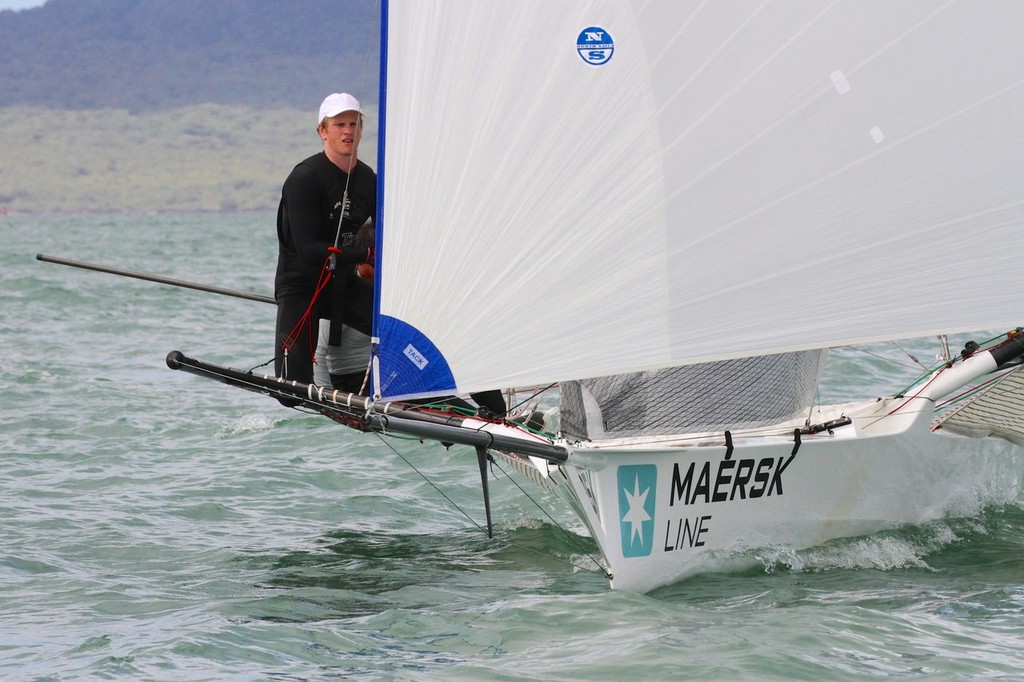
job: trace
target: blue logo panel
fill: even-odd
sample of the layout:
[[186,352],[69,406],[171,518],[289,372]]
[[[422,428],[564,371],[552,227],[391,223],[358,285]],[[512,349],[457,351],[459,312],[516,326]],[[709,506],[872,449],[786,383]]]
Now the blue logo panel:
[[655,505],[657,482],[657,465],[623,465],[617,469],[617,482],[622,553],[624,557],[637,557],[650,555],[653,548]]
[[594,66],[600,66],[605,64],[611,59],[614,52],[614,42],[610,34],[602,27],[591,26],[582,30],[577,39],[577,50],[582,59],[587,63]]
[[378,350],[381,385],[379,389],[383,397],[405,396],[441,392],[457,393],[454,377],[444,356],[428,337],[411,325],[387,315],[381,315],[378,333],[381,340]]

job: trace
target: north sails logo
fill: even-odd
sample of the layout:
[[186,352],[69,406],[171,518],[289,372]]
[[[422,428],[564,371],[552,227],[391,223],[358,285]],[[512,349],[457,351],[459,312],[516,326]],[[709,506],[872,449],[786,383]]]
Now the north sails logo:
[[653,465],[623,465],[618,468],[617,473],[621,543],[623,557],[649,556],[653,548],[655,503],[655,497],[657,481],[657,467]]
[[582,30],[577,39],[577,50],[582,59],[590,65],[598,66],[606,64],[612,57],[614,50],[614,43],[610,34],[602,28],[594,26]]

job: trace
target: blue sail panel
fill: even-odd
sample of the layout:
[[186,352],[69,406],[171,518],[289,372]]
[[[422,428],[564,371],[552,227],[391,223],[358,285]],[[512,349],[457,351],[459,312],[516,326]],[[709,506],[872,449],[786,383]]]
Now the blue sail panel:
[[381,340],[378,350],[380,389],[381,396],[387,398],[454,393],[456,386],[454,377],[444,356],[431,340],[414,326],[391,316],[379,315],[378,335]]

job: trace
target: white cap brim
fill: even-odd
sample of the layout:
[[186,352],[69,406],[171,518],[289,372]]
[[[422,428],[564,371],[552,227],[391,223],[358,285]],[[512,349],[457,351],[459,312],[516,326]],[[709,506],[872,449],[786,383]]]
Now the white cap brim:
[[355,111],[362,114],[359,102],[352,96],[346,93],[335,93],[326,97],[321,104],[319,110],[319,117],[317,121],[318,125],[326,118],[330,118],[348,111]]

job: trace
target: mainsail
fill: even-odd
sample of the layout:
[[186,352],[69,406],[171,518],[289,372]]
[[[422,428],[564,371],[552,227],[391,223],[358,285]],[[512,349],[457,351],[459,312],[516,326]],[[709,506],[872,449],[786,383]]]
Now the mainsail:
[[384,3],[379,169],[381,186],[375,334],[379,341],[376,392],[386,397],[436,394],[585,378],[900,337],[1015,326],[1024,315],[1018,264],[1006,246],[1019,240],[1024,211],[1022,132],[1024,117],[1024,3],[1013,0],[980,3],[790,0],[783,2],[532,0],[390,0]]

